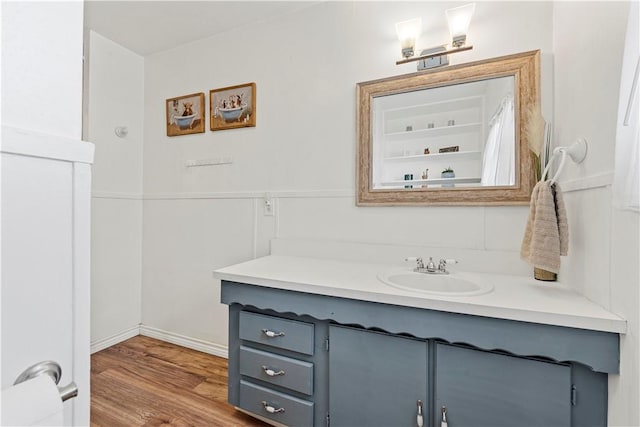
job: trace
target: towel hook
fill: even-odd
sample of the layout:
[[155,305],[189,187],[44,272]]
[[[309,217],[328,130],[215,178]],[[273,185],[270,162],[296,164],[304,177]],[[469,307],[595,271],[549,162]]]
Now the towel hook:
[[541,176],[541,180],[544,180],[551,166],[552,162],[559,152],[561,155],[561,160],[558,169],[551,180],[551,184],[555,183],[564,166],[567,155],[569,156],[574,163],[582,163],[586,157],[587,151],[587,141],[583,138],[579,138],[570,146],[563,146],[555,148],[551,157]]

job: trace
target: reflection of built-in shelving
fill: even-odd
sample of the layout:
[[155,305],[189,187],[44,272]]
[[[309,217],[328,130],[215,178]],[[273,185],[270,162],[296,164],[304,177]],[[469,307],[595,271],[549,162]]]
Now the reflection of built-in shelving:
[[[429,89],[410,93],[404,99],[382,97],[374,106],[374,135],[376,146],[372,157],[374,188],[388,189],[409,186],[416,188],[465,186],[480,183],[486,117],[485,112],[485,96],[479,91],[465,91],[466,96],[455,98],[448,98],[437,90]],[[446,168],[452,168],[460,178],[440,178],[440,173]],[[418,179],[426,172],[435,177],[431,179],[407,181],[401,179],[406,175],[411,174]],[[457,147],[459,151],[439,152],[441,148]],[[422,154],[428,148],[431,154]]]
[[396,180],[392,181],[382,182],[381,185],[387,187],[398,187],[413,186],[414,188],[418,188],[422,185],[432,185],[455,184],[463,184],[480,183],[481,179],[477,177],[455,177],[453,178],[422,179],[406,180]]
[[386,135],[406,131],[406,126],[412,126],[414,131],[420,130],[428,128],[429,123],[434,123],[435,129],[446,125],[451,118],[458,124],[474,122],[478,120],[477,111],[482,108],[483,99],[478,96],[467,97],[437,102],[431,102],[392,109],[384,110],[384,128],[383,133]]
[[459,160],[469,158],[467,159],[472,159],[479,158],[481,153],[480,151],[461,151],[457,152],[453,152],[437,153],[416,155],[404,156],[399,156],[387,157],[383,159],[386,161],[400,161],[423,160],[446,160],[455,159]]
[[472,123],[462,124],[457,125],[436,127],[432,128],[416,129],[409,131],[404,130],[404,131],[388,133],[384,135],[388,141],[403,141],[408,139],[421,138],[428,138],[472,132],[477,132],[481,130],[482,123],[476,122]]

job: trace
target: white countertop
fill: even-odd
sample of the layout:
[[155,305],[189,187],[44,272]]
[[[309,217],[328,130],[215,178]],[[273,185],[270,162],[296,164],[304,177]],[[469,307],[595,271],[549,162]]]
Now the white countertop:
[[398,269],[393,265],[389,265],[291,256],[272,255],[219,269],[214,272],[214,278],[273,288],[412,307],[537,323],[619,333],[626,333],[626,321],[584,297],[556,282],[540,282],[528,277],[480,273],[468,273],[483,281],[490,281],[494,286],[493,292],[472,296],[442,296],[395,288],[380,281],[377,277],[378,273]]

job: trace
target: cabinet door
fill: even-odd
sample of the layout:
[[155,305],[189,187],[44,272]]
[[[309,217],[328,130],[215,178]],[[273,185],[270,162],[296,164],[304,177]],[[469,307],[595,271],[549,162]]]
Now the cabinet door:
[[446,407],[448,427],[470,426],[475,427],[489,426],[558,427],[571,425],[571,378],[570,367],[561,365],[442,344],[436,346],[435,399],[435,410],[439,423],[441,407]]
[[[330,423],[332,427],[347,426],[416,427],[417,400],[423,401],[423,410],[427,409],[427,342],[362,330],[335,326],[330,326],[329,376],[329,401]],[[425,415],[425,425],[429,424]]]

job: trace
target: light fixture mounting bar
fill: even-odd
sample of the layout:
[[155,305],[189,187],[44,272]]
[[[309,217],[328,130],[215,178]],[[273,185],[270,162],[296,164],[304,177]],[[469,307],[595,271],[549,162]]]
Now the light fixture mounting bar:
[[456,48],[443,51],[437,52],[432,53],[400,60],[396,62],[396,65],[399,65],[403,64],[427,59],[439,56],[452,54],[473,49],[473,45],[467,45],[469,46],[464,46]]

